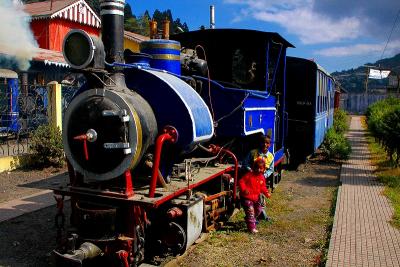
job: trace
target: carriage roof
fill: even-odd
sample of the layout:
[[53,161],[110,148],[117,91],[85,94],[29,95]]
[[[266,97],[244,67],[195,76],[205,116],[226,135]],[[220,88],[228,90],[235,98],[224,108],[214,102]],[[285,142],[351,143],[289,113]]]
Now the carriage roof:
[[267,32],[255,30],[243,29],[205,29],[207,30],[202,30],[187,32],[182,33],[171,36],[171,39],[176,40],[181,42],[183,46],[191,46],[196,45],[200,41],[204,43],[209,43],[213,42],[222,43],[247,42],[255,43],[256,42],[267,44],[270,40],[275,43],[282,44],[286,47],[295,47],[281,36],[277,33],[273,32]]
[[313,66],[311,67],[315,68],[315,72],[317,69],[324,73],[328,76],[332,78],[334,77],[326,70],[320,65],[313,60],[314,59],[309,59],[301,58],[297,57],[287,56],[287,61],[289,65],[291,61],[300,63],[301,61],[303,65]]

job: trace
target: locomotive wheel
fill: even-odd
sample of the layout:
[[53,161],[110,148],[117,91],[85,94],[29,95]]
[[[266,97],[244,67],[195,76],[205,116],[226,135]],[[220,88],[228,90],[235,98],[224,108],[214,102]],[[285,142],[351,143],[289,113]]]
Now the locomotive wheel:
[[166,250],[174,255],[181,254],[185,251],[186,247],[187,237],[184,229],[178,224],[174,222],[170,222],[168,225],[168,228],[164,233],[161,238],[161,244]]

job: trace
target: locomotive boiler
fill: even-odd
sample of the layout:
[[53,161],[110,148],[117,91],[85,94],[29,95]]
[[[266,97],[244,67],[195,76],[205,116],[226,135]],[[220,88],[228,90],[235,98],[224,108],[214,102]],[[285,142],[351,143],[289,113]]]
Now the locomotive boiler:
[[[278,34],[248,30],[218,29],[192,32],[171,36],[172,40],[152,39],[141,44],[141,54],[123,50],[124,0],[101,0],[102,39],[74,29],[65,38],[63,48],[64,57],[72,68],[86,77],[86,82],[73,98],[65,113],[62,132],[70,179],[69,184],[53,189],[57,195],[58,211],[56,218],[58,229],[58,247],[53,251],[58,266],[136,266],[159,255],[183,253],[202,233],[218,228],[232,213],[238,202],[237,185],[240,160],[252,148],[256,135],[263,134],[272,136],[271,152],[275,155],[276,175],[270,180],[270,187],[278,182],[283,158],[287,119],[285,108],[285,66],[286,48],[293,46]],[[62,207],[64,196],[71,196],[70,230],[62,231],[65,216]]]

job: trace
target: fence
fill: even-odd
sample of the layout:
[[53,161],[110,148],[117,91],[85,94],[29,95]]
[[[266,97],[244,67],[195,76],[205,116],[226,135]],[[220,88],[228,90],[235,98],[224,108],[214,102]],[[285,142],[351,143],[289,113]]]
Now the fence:
[[363,114],[367,111],[368,106],[380,100],[390,97],[400,97],[400,95],[395,93],[364,93],[360,94],[354,93],[348,93],[346,94],[342,94],[340,100],[340,107],[346,111],[351,114]]
[[[35,85],[31,85],[24,88],[24,90],[17,92],[5,93],[7,91],[0,87],[0,157],[9,156],[16,156],[29,153],[29,143],[32,133],[41,125],[49,123],[49,116],[48,111],[50,103],[49,94],[49,90],[47,86]],[[61,85],[61,107],[64,112],[77,89],[78,88],[71,86]]]

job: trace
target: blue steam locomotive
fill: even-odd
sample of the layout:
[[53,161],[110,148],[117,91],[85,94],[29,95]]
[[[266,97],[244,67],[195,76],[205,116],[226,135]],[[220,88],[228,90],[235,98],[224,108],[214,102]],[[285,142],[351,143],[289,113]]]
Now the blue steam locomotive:
[[282,163],[284,159],[288,122],[285,82],[286,78],[286,49],[293,46],[278,34],[258,31],[225,29],[195,31],[171,36],[172,40],[152,39],[142,43],[140,54],[123,50],[123,0],[108,0],[101,3],[102,40],[79,30],[72,30],[64,40],[64,57],[71,67],[84,74],[87,81],[69,105],[64,115],[63,130],[63,143],[68,163],[70,183],[54,189],[55,194],[71,197],[71,228],[67,235],[61,234],[65,218],[61,203],[56,217],[59,228],[58,245],[54,252],[58,266],[81,266],[85,264],[112,266],[136,266],[159,255],[183,253],[204,232],[218,228],[232,213],[238,202],[237,190],[240,161],[256,144],[258,134],[271,135],[272,141],[271,152],[275,154],[276,179],[271,179],[270,186],[279,181]]

